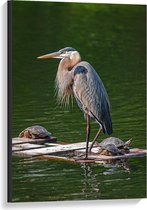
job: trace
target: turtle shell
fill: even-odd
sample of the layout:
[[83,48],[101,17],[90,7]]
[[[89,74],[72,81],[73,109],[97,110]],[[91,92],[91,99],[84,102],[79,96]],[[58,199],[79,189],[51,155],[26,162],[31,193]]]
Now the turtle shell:
[[100,153],[100,154],[110,156],[114,156],[122,154],[122,152],[113,144],[107,144],[101,147],[101,149],[102,149]]
[[117,148],[122,147],[125,145],[125,142],[118,138],[114,137],[109,137],[105,139],[100,143],[98,144],[103,147],[104,146],[109,145],[107,144],[112,144],[116,146]]
[[32,126],[25,129],[19,134],[19,137],[30,138],[34,139],[45,138],[50,138],[51,134],[51,133],[47,131],[44,127],[37,125],[33,126]]

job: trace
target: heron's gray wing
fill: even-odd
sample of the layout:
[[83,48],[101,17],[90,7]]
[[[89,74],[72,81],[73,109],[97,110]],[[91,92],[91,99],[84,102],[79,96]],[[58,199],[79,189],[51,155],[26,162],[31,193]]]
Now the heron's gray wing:
[[103,128],[103,131],[108,133],[112,133],[112,125],[110,113],[110,108],[108,96],[104,86],[100,78],[96,72],[93,68],[89,63],[83,61],[76,65],[74,69],[73,70],[74,75],[73,90],[76,99],[80,108],[86,113],[95,118],[95,120],[101,124]]

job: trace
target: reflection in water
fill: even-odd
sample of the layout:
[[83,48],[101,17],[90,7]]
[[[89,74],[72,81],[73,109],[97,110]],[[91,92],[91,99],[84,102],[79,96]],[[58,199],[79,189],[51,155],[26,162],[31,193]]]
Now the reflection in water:
[[111,174],[119,173],[121,169],[123,172],[130,173],[130,170],[127,158],[126,160],[121,159],[123,160],[107,161],[104,165],[105,169],[108,169],[104,172],[103,173],[104,175]]
[[93,195],[93,198],[97,197],[95,198],[97,198],[100,192],[99,187],[100,183],[97,179],[97,177],[98,175],[94,173],[92,169],[92,165],[87,163],[83,163],[82,165],[81,163],[81,168],[82,168],[84,172],[83,175],[84,177],[83,182],[83,186],[82,191],[85,196],[85,198],[87,198],[89,194]]
[[[83,186],[82,191],[85,196],[85,198],[90,196],[89,195],[89,194],[93,196],[93,198],[99,198],[101,195],[101,188],[103,188],[103,185],[110,183],[113,181],[123,181],[124,178],[115,178],[115,180],[112,179],[111,180],[109,175],[121,174],[125,172],[126,173],[130,174],[129,163],[128,165],[128,160],[117,160],[113,161],[107,161],[99,163],[100,164],[104,166],[104,170],[100,172],[94,169],[97,167],[101,167],[97,165],[99,164],[82,163],[81,166],[84,172],[82,175],[84,176],[83,182]],[[102,178],[103,175],[105,175],[105,182]],[[127,177],[127,180],[129,180],[129,177]]]

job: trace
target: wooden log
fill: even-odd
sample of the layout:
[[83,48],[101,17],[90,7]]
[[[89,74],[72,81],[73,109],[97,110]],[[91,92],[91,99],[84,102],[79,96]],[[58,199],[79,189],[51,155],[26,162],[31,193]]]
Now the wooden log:
[[42,148],[48,146],[49,147],[53,146],[57,146],[60,144],[54,143],[48,143],[40,144],[42,145],[31,143],[33,144],[29,143],[23,143],[25,144],[20,143],[22,144],[14,144],[12,147],[12,152],[26,150],[33,149]]
[[49,160],[62,161],[74,162],[81,163],[93,163],[104,164],[111,161],[116,161],[122,159],[126,159],[136,157],[141,157],[147,155],[147,150],[135,148],[133,149],[131,149],[130,153],[126,154],[127,155],[113,156],[97,155],[90,155],[89,154],[88,159],[84,159],[85,155],[85,150],[83,150],[83,158],[81,157],[75,157],[69,158],[71,157],[66,157],[54,155],[46,155],[38,156],[37,158],[45,159]]
[[32,149],[42,148],[46,146],[44,145],[33,144],[27,143],[23,143],[25,144],[16,144],[13,146],[12,147],[12,152],[17,151],[27,150]]
[[[34,156],[38,156],[39,158],[43,158],[51,160],[53,159],[56,160],[61,160],[73,162],[98,162],[114,160],[130,158],[135,157],[139,157],[147,155],[147,150],[135,148],[134,149],[130,149],[130,151],[128,154],[115,156],[109,156],[101,155],[97,154],[96,149],[97,148],[92,148],[92,153],[88,155],[89,159],[85,160],[84,157],[85,157],[85,153],[86,143],[84,142],[68,144],[51,143],[49,139],[37,139],[17,138],[13,138],[12,143],[12,149],[13,155],[20,156],[24,156],[29,157]],[[72,158],[63,156],[58,156],[62,153],[69,152],[71,151],[75,151],[76,156]],[[83,159],[80,157],[76,157],[79,155],[83,155]],[[58,140],[54,137],[52,137],[54,141]],[[45,147],[46,144],[49,147]],[[91,142],[88,144],[91,145]]]
[[52,155],[40,155],[42,156],[37,156],[37,158],[42,159],[52,160],[57,161],[62,161],[75,162],[75,160],[76,159],[67,157]]
[[[97,154],[92,153],[88,155],[89,160],[91,160],[91,162],[104,161],[112,160],[125,159],[136,157],[140,157],[145,156],[147,155],[147,150],[136,148],[132,148],[134,149],[130,149],[130,152],[126,154],[122,155],[113,156],[109,156]],[[83,158],[83,160],[77,157],[76,156],[75,161],[80,162],[87,162],[87,160],[84,160]],[[82,152],[84,156],[85,153],[84,150],[82,150],[78,151],[76,151],[76,154],[78,154],[78,152],[81,152],[79,153],[81,156]]]
[[[86,143],[84,142],[79,142],[81,143],[76,143],[64,145],[60,145],[56,146],[43,148],[37,149],[32,149],[24,151],[15,152],[13,153],[14,155],[25,156],[37,156],[49,154],[54,154],[66,152],[72,151],[80,149],[86,148]],[[90,142],[89,146],[91,144]]]
[[31,143],[39,144],[43,143],[41,144],[46,143],[53,143],[57,141],[57,138],[56,137],[52,137],[49,139],[36,139],[24,138],[16,137],[12,139],[12,145],[18,144]]

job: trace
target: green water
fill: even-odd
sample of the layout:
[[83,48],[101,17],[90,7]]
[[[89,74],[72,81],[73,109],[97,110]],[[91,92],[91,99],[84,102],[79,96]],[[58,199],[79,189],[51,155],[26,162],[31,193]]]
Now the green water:
[[[18,135],[23,129],[29,126],[37,124],[41,125],[48,129],[59,141],[63,141],[68,143],[85,141],[85,129],[86,123],[82,113],[77,106],[75,102],[69,109],[65,109],[57,104],[54,89],[54,82],[59,60],[37,60],[36,57],[59,49],[68,46],[74,47],[80,52],[82,59],[91,63],[98,73],[103,81],[107,90],[111,104],[111,112],[113,124],[114,136],[126,140],[133,137],[132,147],[146,148],[145,123],[145,55],[145,6],[121,5],[92,4],[62,3],[25,2],[13,1],[13,17],[12,21],[13,25],[13,50],[12,63],[13,70],[12,83],[13,87],[12,94],[13,103],[12,110],[12,125],[13,137]],[[132,198],[137,198],[146,197],[146,161],[145,157],[130,159],[126,162],[102,165],[92,164],[77,164],[58,161],[53,161],[41,160],[33,158],[19,158],[13,157],[12,166],[12,201],[39,201],[62,200],[101,199]],[[99,126],[93,121],[91,139],[93,138]],[[100,141],[108,135],[104,135],[99,138]]]

